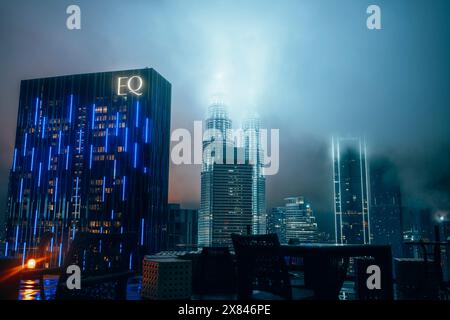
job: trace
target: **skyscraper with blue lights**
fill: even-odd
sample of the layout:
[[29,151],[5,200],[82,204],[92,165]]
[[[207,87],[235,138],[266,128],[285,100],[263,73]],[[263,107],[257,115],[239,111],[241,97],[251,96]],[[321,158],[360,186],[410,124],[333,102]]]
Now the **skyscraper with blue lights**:
[[[43,234],[51,234],[51,240],[48,249],[48,261],[51,266],[60,265],[66,251],[72,240],[76,238],[78,232],[129,234],[137,252],[144,253],[158,251],[165,237],[167,204],[169,159],[171,84],[153,69],[140,69],[123,71],[73,75],[21,81],[16,140],[11,170],[7,210],[7,234],[5,249],[6,255],[21,256],[23,261],[35,255]],[[138,254],[131,253],[130,258],[134,265],[140,265]]]

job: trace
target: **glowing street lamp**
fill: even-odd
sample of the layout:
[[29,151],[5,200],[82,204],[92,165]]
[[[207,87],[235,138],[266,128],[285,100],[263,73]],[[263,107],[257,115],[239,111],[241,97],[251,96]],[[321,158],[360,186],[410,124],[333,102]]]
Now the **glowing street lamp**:
[[30,269],[35,269],[36,265],[36,260],[34,259],[29,259],[27,262],[27,268]]

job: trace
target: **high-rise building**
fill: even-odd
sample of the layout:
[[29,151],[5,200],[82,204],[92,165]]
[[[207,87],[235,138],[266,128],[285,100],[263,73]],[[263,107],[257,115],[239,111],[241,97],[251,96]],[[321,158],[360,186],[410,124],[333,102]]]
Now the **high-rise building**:
[[370,162],[370,194],[371,198],[370,205],[370,218],[371,230],[374,244],[384,245],[387,244],[392,246],[392,252],[394,257],[403,257],[403,240],[402,217],[401,195],[399,182],[395,166],[388,159],[373,159]]
[[253,166],[245,160],[245,148],[236,148],[232,131],[232,122],[228,115],[226,105],[220,99],[213,102],[208,111],[208,117],[206,121],[206,130],[203,141],[203,161],[201,177],[201,202],[198,223],[198,247],[219,246],[231,246],[231,233],[244,234],[251,231],[252,225]]
[[267,230],[267,218],[265,192],[266,191],[265,184],[265,178],[263,174],[263,167],[264,163],[263,158],[264,154],[261,143],[261,137],[260,133],[261,127],[260,119],[255,115],[246,118],[243,123],[243,142],[245,153],[245,159],[253,165],[252,201],[252,212],[253,216],[252,231],[253,234],[265,234]]
[[271,234],[277,234],[279,239],[280,244],[285,244],[287,243],[286,238],[286,208],[284,207],[276,207],[274,208],[273,208],[268,216],[267,223],[267,232]]
[[286,223],[285,227],[286,231],[286,241],[291,241],[303,243],[318,242],[318,230],[316,221],[310,204],[306,203],[303,197],[290,197],[285,199],[286,203],[285,210],[285,219]]
[[211,171],[203,172],[201,176],[202,189],[201,210],[199,216],[199,233],[198,237],[199,247],[221,247],[232,246],[231,238],[231,234],[246,234],[251,231],[252,219],[252,165],[246,164],[214,164]]
[[137,254],[157,252],[166,236],[170,127],[171,84],[153,69],[140,69],[123,71],[73,75],[21,81],[16,140],[10,178],[7,218],[7,239],[5,251],[10,255],[21,255],[23,259],[33,256],[44,234],[51,234],[51,240],[48,250],[50,265],[60,265],[66,250],[78,232],[103,233],[124,233],[136,244],[135,253],[130,253],[130,264],[137,266],[141,263]]
[[167,244],[167,250],[194,250],[197,248],[198,234],[198,211],[194,209],[187,209],[181,208],[180,204],[169,204],[168,209],[168,214],[167,233],[168,237]]
[[367,160],[366,157],[366,145],[358,138],[333,138],[332,144],[333,166],[334,206],[335,214],[335,227],[336,243],[345,244],[367,244],[371,241],[370,237],[369,200]]

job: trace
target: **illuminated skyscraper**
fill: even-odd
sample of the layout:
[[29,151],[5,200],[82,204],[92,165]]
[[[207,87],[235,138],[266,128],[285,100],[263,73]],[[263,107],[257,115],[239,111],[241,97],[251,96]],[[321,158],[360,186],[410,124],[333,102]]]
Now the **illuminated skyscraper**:
[[263,158],[264,154],[262,149],[261,140],[261,128],[260,119],[254,115],[253,116],[246,118],[243,123],[243,130],[245,157],[253,166],[252,200],[252,213],[253,217],[252,230],[252,234],[266,234],[267,230],[267,218],[265,192],[266,191],[265,184],[265,178],[263,174],[263,165],[264,163]]
[[232,132],[232,123],[228,115],[226,107],[222,101],[215,101],[209,108],[206,123],[206,130],[203,142],[203,163],[201,177],[201,202],[198,223],[198,247],[219,246],[231,246],[231,233],[246,234],[247,230],[251,231],[252,221],[252,202],[253,168],[245,159],[244,149],[235,147]]
[[318,242],[318,230],[317,225],[311,206],[307,203],[305,201],[303,197],[290,197],[285,199],[286,203],[285,210],[285,219],[286,241],[296,241],[302,243]]
[[[48,250],[50,265],[60,265],[70,243],[80,231],[95,233],[123,233],[129,235],[140,253],[158,251],[165,236],[167,205],[170,129],[171,85],[153,69],[122,71],[74,75],[22,81],[21,86],[15,149],[10,176],[7,219],[7,235],[6,250],[9,255],[21,255],[23,259],[35,255],[35,250],[44,234],[51,234],[51,240]],[[130,264],[140,265],[139,255],[131,253]]]
[[335,210],[335,227],[336,243],[349,244],[366,244],[370,243],[369,203],[368,190],[368,175],[366,153],[366,145],[358,138],[333,138],[332,143],[333,165],[334,208]]

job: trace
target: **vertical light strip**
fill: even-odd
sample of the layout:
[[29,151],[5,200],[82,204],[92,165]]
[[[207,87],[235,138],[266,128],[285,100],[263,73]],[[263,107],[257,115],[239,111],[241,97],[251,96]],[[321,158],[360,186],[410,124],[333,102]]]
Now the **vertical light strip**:
[[370,219],[370,177],[368,174],[369,168],[368,170],[367,161],[367,151],[366,140],[364,136],[364,159],[365,165],[366,185],[367,205],[367,220],[368,224],[369,242],[370,245],[371,241],[371,231],[370,224],[371,226]]
[[17,148],[15,148],[14,151],[13,167],[13,171],[14,173],[16,168],[17,152]]
[[30,171],[33,171],[34,163],[34,159],[35,149],[33,146],[32,151],[31,160],[31,164]]
[[69,115],[69,123],[73,122],[72,121],[72,117],[73,101],[73,94],[70,95],[70,100]]
[[127,152],[128,146],[128,127],[126,127],[125,130],[125,142],[124,144],[125,152]]
[[22,203],[23,187],[23,178],[21,178],[20,187],[19,202],[20,203]]
[[59,251],[58,264],[59,268],[61,266],[62,258],[62,241],[59,246]]
[[61,152],[61,144],[62,136],[62,132],[63,131],[59,130],[59,134],[58,147],[58,154],[62,153]]
[[46,121],[46,117],[43,117],[42,132],[42,140],[45,136],[45,129]]
[[82,135],[82,130],[80,128],[79,133],[79,141],[78,150],[78,154],[82,153],[81,152]]
[[38,187],[40,187],[41,181],[41,176],[42,166],[42,162],[39,163],[39,167],[38,182]]
[[105,151],[107,154],[108,150],[108,142],[109,128],[106,128],[105,139]]
[[55,182],[55,195],[54,199],[55,205],[57,201],[58,185],[58,177],[56,177]]
[[49,149],[48,160],[48,170],[50,170],[51,162],[51,158],[52,148],[50,145]]
[[95,122],[96,104],[93,104],[92,114],[92,118],[91,129],[94,129],[95,127]]
[[112,209],[111,212],[111,220],[114,220],[114,209]]
[[92,169],[92,164],[93,150],[93,146],[91,143],[90,148],[90,154],[89,165],[89,169]]
[[137,150],[138,146],[137,143],[134,143],[134,161],[133,163],[135,169],[137,166]]
[[336,200],[337,202],[336,195],[336,178],[335,157],[334,138],[333,136],[332,139],[332,154],[333,174],[333,185],[334,203],[335,220],[334,218],[335,230],[335,243],[338,243],[337,238],[337,211],[336,209],[337,205]]
[[363,241],[365,245],[366,243],[366,230],[365,223],[364,204],[364,185],[363,180],[362,161],[362,149],[361,140],[362,139],[358,138],[359,146],[359,150],[360,174],[361,194],[361,211],[362,219],[363,237]]
[[116,124],[115,131],[115,135],[118,136],[119,130],[119,112],[116,112]]
[[106,201],[105,200],[105,192],[106,178],[107,177],[103,176],[103,183],[102,198],[102,202]]
[[[76,180],[76,196],[75,194],[76,199],[78,198],[78,194],[79,184],[79,177],[77,177]],[[77,201],[79,200],[75,200]]]
[[129,264],[129,270],[132,270],[132,253],[130,253]]
[[34,124],[36,127],[37,123],[38,115],[39,102],[39,98],[36,98],[35,109],[35,113]]
[[115,158],[114,163],[113,174],[114,180],[116,177],[116,166],[117,162]]
[[8,255],[8,249],[9,243],[10,242],[6,241],[5,246],[5,257],[9,256]]
[[38,211],[36,208],[35,214],[35,218],[34,225],[33,234],[34,238],[36,236],[37,224]]
[[19,225],[16,225],[16,231],[15,244],[14,251],[18,252],[17,251],[18,249],[18,241],[19,229]]
[[24,137],[25,141],[24,141],[23,156],[24,156],[26,155],[27,141],[28,134],[26,132],[25,135],[25,139]]
[[136,108],[136,121],[135,126],[138,127],[139,127],[139,115],[140,103],[141,102],[137,101]]
[[23,246],[23,250],[22,263],[22,267],[24,266],[26,257],[26,242],[24,242]]
[[67,146],[66,151],[66,170],[68,170],[69,161],[70,147],[71,146]]
[[149,120],[150,119],[146,118],[145,123],[145,143],[148,143],[148,130]]

